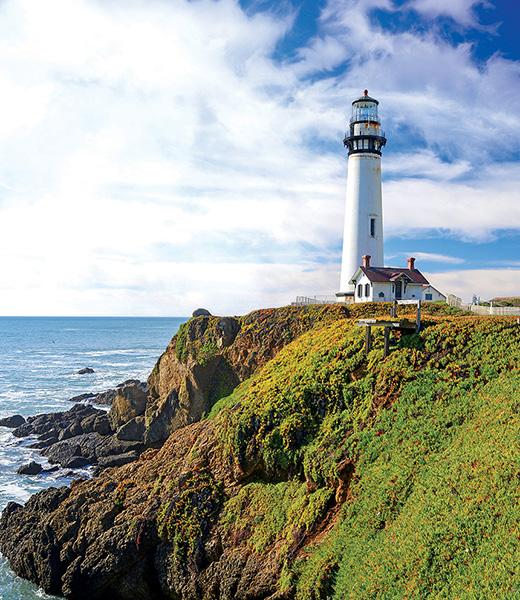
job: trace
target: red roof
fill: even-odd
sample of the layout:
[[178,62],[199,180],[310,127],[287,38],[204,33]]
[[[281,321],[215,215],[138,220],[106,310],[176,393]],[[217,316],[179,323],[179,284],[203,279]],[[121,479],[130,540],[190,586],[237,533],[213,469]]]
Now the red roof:
[[423,275],[417,269],[404,269],[388,267],[363,267],[359,267],[371,282],[390,282],[394,281],[401,276],[406,276],[413,283],[424,285],[428,285],[429,283]]

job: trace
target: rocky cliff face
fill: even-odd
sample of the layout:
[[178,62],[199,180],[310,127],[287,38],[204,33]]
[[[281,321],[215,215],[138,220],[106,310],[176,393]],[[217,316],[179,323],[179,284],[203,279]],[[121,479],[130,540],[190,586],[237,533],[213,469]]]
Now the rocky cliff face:
[[278,546],[262,554],[249,547],[247,529],[236,533],[219,526],[223,506],[254,473],[265,478],[265,469],[255,457],[237,461],[222,451],[222,437],[212,420],[199,421],[219,401],[268,363],[284,346],[314,327],[348,316],[345,308],[313,307],[257,311],[241,318],[198,317],[183,325],[158,361],[148,381],[150,396],[133,385],[117,393],[108,418],[118,440],[130,439],[149,447],[136,461],[119,468],[107,468],[98,477],[63,488],[47,490],[32,497],[25,506],[10,502],[0,522],[0,547],[16,573],[40,585],[47,592],[73,598],[155,599],[162,598],[202,599],[281,598],[288,596],[276,587],[283,570]]
[[176,429],[197,421],[211,410],[212,406],[220,399],[230,394],[237,385],[250,377],[275,356],[280,349],[306,331],[320,323],[348,316],[347,307],[326,306],[257,310],[243,317],[226,317],[200,316],[183,325],[156,364],[148,380],[150,396],[146,409],[146,424],[145,443],[151,444],[163,441]]
[[180,598],[197,600],[215,598],[265,598],[275,593],[280,567],[275,553],[266,559],[248,549],[245,536],[242,540],[224,536],[217,526],[223,502],[236,491],[233,470],[220,459],[212,422],[204,421],[181,429],[171,436],[161,450],[148,450],[138,461],[118,469],[106,469],[100,477],[75,484],[72,488],[54,489],[37,494],[24,507],[11,503],[4,512],[0,526],[2,551],[8,557],[15,572],[36,582],[48,592],[76,599],[137,599]]

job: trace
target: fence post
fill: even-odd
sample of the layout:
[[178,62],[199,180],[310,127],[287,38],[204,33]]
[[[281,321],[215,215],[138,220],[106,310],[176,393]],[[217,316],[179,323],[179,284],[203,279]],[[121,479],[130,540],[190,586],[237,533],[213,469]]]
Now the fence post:
[[385,326],[384,329],[384,348],[383,359],[387,358],[389,348],[390,328],[389,326]]
[[365,352],[366,356],[370,352],[372,343],[371,332],[371,326],[366,326],[365,345]]

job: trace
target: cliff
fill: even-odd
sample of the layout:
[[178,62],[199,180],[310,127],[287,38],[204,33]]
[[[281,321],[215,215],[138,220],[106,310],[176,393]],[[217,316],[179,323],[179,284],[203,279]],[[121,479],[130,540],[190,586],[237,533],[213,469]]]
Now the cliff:
[[370,355],[364,356],[364,331],[353,325],[352,316],[385,314],[389,306],[263,310],[234,320],[198,316],[183,327],[159,360],[148,382],[151,394],[145,409],[146,431],[172,431],[161,448],[148,448],[136,462],[103,471],[97,478],[38,493],[25,506],[9,503],[0,521],[0,546],[15,572],[41,585],[46,591],[74,598],[210,599],[425,598],[510,598],[520,579],[517,555],[520,536],[520,416],[520,328],[515,319],[443,315],[440,306],[425,307],[421,333],[393,337],[389,357],[382,359],[382,335],[377,334]]

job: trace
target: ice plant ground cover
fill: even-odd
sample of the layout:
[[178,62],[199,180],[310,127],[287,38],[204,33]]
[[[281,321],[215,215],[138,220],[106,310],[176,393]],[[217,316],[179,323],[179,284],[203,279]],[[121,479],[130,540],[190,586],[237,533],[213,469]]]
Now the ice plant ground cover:
[[[239,464],[262,463],[265,474],[263,481],[252,481],[224,506],[221,523],[235,536],[248,532],[251,548],[260,553],[277,545],[286,556],[281,588],[295,586],[297,599],[334,598],[340,599],[513,598],[520,586],[520,328],[515,319],[444,315],[433,306],[418,334],[398,337],[385,361],[382,357],[382,336],[377,337],[369,357],[364,357],[363,331],[345,318],[316,327],[284,348],[262,371],[215,405],[212,413],[221,434],[222,450]],[[334,491],[342,477],[350,487],[340,510],[333,512]]]

